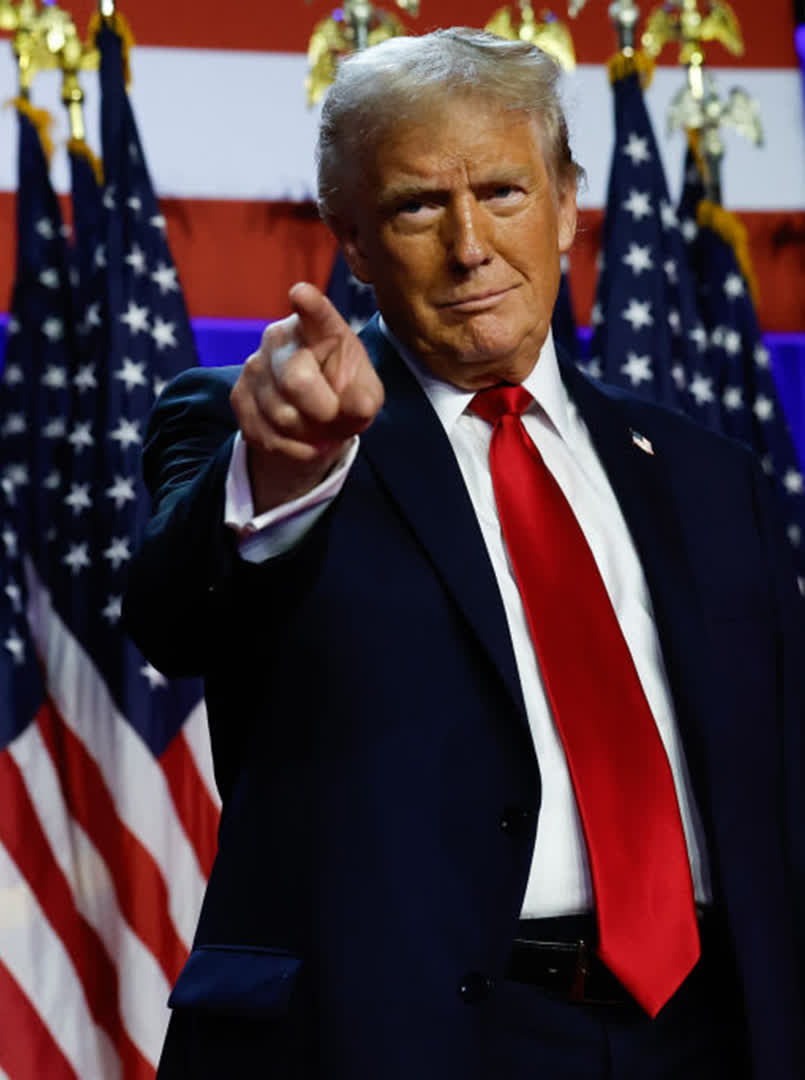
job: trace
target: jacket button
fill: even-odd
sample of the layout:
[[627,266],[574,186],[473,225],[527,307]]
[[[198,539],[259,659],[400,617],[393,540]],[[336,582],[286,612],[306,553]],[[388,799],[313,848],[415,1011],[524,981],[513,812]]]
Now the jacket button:
[[523,834],[526,830],[528,826],[530,817],[529,812],[522,807],[514,805],[510,805],[505,807],[499,823],[501,830],[508,835],[513,837]]
[[485,1000],[489,995],[493,987],[492,979],[480,972],[468,972],[461,979],[458,986],[459,997],[467,1004],[472,1004]]

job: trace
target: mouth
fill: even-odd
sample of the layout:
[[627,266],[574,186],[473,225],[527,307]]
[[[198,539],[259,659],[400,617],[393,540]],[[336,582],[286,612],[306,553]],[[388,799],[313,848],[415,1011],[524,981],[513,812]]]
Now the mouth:
[[439,305],[444,310],[459,313],[472,313],[481,312],[493,308],[510,292],[512,287],[478,292],[469,296],[447,301]]

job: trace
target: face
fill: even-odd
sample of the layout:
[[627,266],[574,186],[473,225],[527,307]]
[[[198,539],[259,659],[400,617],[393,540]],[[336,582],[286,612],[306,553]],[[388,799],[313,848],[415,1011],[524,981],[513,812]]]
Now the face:
[[336,229],[349,265],[358,279],[373,284],[380,309],[393,332],[439,377],[464,389],[476,390],[499,381],[520,382],[532,370],[548,331],[559,282],[559,255],[571,245],[576,223],[575,183],[557,192],[546,167],[537,118],[463,99],[427,111],[421,120],[395,131],[380,144],[355,203],[358,210],[353,220],[339,222]]

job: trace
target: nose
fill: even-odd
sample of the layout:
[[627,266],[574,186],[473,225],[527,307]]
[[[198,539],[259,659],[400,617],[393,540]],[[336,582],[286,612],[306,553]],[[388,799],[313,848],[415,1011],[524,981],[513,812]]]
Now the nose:
[[473,195],[469,194],[448,206],[445,216],[445,244],[451,267],[460,271],[467,271],[480,267],[489,261],[492,252],[488,227],[482,207]]

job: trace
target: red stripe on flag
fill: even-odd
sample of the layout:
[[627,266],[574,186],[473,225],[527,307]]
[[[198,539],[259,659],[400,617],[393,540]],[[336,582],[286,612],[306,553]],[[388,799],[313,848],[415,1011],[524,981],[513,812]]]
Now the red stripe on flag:
[[[117,971],[98,934],[76,907],[68,880],[54,859],[22,773],[9,753],[0,754],[0,840],[29,884],[50,924],[61,940],[75,968],[82,985],[89,1010],[94,1020],[109,1036],[120,1056],[125,1080],[149,1080],[153,1075],[153,1068],[141,1054],[125,1030],[119,1008],[118,979]],[[57,722],[51,704],[45,703],[37,716],[38,726]]]
[[188,745],[181,731],[173,739],[161,756],[159,760],[169,786],[177,814],[196,854],[203,876],[207,879],[211,871],[217,846],[217,834],[219,811],[211,798]]
[[[125,11],[138,44],[152,46],[168,45],[177,47],[282,52],[306,52],[315,24],[334,13],[334,0],[315,0],[280,10],[273,4],[229,5],[223,20],[219,0],[194,0],[191,19],[182,4],[166,4],[159,0],[138,0],[138,4],[127,5]],[[771,66],[796,63],[793,42],[794,21],[791,0],[766,0],[762,5],[749,0],[731,0],[742,29],[745,51],[742,57],[732,56],[720,43],[706,43],[707,65]],[[426,0],[418,19],[404,15],[392,0],[378,5],[396,16],[415,36],[439,27],[455,25],[482,27],[506,0]],[[604,63],[616,49],[616,39],[606,5],[589,0],[577,18],[571,20],[561,10],[559,14],[572,36],[578,63]],[[82,34],[90,14],[97,9],[97,0],[71,0],[70,10]],[[676,64],[679,50],[668,45],[660,58],[667,65]],[[638,29],[644,29],[645,18]]]
[[187,956],[187,950],[177,933],[170,916],[168,889],[156,861],[138,839],[118,817],[114,802],[98,767],[78,738],[60,719],[51,715],[40,719],[39,726],[59,777],[65,801],[72,815],[84,829],[104,860],[114,881],[119,908],[132,929],[153,954],[171,984],[175,982]]
[[0,1066],[11,1080],[80,1080],[30,1001],[4,964],[0,959],[0,1012],[2,1016],[2,1036],[0,1040]]

